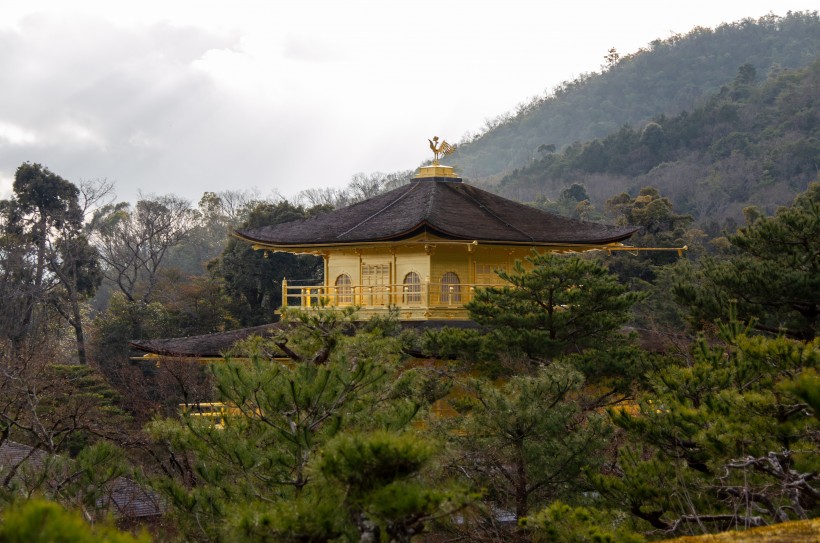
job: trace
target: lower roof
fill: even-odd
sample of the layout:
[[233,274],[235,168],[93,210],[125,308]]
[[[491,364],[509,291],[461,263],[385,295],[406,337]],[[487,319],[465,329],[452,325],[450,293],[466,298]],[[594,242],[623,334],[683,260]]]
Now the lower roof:
[[169,357],[192,358],[220,358],[232,348],[237,342],[252,336],[269,336],[282,329],[282,325],[279,321],[269,324],[216,333],[175,338],[151,339],[137,339],[129,341],[129,346],[139,351],[160,356]]
[[[220,358],[226,353],[239,341],[255,335],[263,336],[269,336],[284,329],[286,325],[280,321],[268,324],[223,332],[188,337],[145,340],[133,340],[129,342],[129,346],[136,350],[161,357],[178,358]],[[435,329],[444,327],[475,328],[479,326],[472,321],[436,320],[424,321],[400,321],[401,326],[406,329]],[[282,357],[287,356],[282,352]]]

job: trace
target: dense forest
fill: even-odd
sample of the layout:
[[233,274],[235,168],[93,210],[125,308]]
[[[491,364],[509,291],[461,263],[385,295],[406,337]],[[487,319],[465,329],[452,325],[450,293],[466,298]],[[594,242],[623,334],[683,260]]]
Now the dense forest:
[[817,90],[820,86],[820,63],[819,59],[805,68],[779,72],[759,81],[754,65],[740,66],[733,82],[705,100],[703,106],[671,117],[659,116],[638,127],[626,125],[603,138],[568,146],[561,152],[543,152],[542,157],[504,177],[496,189],[501,193],[525,199],[557,198],[562,190],[574,183],[584,185],[591,199],[600,203],[617,191],[635,192],[643,186],[654,186],[673,200],[681,211],[692,215],[696,221],[742,219],[742,209],[754,204],[771,213],[779,206],[787,203],[816,177],[820,160],[820,107]]
[[656,40],[640,51],[622,56],[615,51],[602,56],[603,70],[599,73],[586,74],[557,86],[545,95],[520,104],[515,111],[487,121],[481,133],[466,135],[453,159],[465,177],[476,183],[493,181],[539,157],[539,149],[554,147],[559,150],[575,142],[605,137],[621,128],[625,124],[641,126],[652,118],[662,115],[672,116],[699,107],[702,101],[732,82],[739,67],[748,64],[754,66],[760,78],[765,79],[772,73],[804,67],[815,60],[820,51],[820,19],[816,13],[789,13],[786,17],[766,16],[756,20],[748,19],[714,28],[696,28],[686,34]]
[[[820,510],[820,343],[820,195],[817,97],[817,14],[792,14],[743,22],[660,41],[627,59],[612,52],[605,72],[570,85],[462,147],[463,157],[513,126],[573,97],[611,124],[597,132],[580,117],[568,139],[598,138],[583,143],[533,138],[534,153],[497,183],[494,189],[556,213],[642,228],[629,242],[636,246],[687,249],[636,253],[539,254],[501,275],[508,286],[479,290],[467,307],[478,328],[403,329],[393,316],[359,323],[353,310],[284,311],[279,333],[242,340],[215,362],[134,357],[129,340],[201,335],[263,324],[279,318],[282,278],[321,282],[321,259],[258,251],[228,235],[232,230],[305,218],[367,198],[407,182],[413,173],[355,175],[346,188],[305,191],[292,202],[235,191],[205,193],[196,205],[172,195],[144,195],[136,202],[118,202],[112,185],[103,181],[70,182],[41,164],[23,163],[16,171],[12,194],[0,208],[0,541],[221,542],[418,541],[637,542],[765,527],[782,530],[786,541],[815,541]],[[588,93],[637,74],[652,74],[626,118]]]

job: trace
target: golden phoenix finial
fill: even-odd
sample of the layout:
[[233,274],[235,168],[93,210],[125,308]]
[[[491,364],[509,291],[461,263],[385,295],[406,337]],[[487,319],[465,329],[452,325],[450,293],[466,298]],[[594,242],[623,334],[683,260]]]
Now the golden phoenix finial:
[[434,136],[432,140],[428,139],[430,147],[434,154],[434,158],[433,165],[439,165],[439,159],[443,156],[451,154],[455,152],[457,147],[456,145],[451,145],[443,139],[439,145],[439,140],[438,136]]

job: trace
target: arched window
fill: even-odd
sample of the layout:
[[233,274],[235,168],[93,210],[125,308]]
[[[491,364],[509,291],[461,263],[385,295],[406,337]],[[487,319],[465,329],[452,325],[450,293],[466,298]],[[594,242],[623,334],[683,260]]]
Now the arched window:
[[353,304],[353,292],[351,279],[349,275],[345,274],[341,274],[335,279],[336,295],[337,304]]
[[440,303],[461,303],[460,282],[458,275],[453,272],[446,272],[441,279]]
[[418,274],[414,272],[408,272],[404,278],[403,285],[403,303],[406,304],[421,303],[421,287],[420,278]]

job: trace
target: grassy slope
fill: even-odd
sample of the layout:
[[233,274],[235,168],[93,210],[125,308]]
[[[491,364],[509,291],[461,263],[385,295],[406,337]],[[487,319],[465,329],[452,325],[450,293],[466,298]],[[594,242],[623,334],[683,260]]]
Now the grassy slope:
[[742,531],[734,531],[708,535],[696,536],[688,536],[664,541],[660,543],[817,543],[820,539],[820,518],[811,520],[790,522]]

